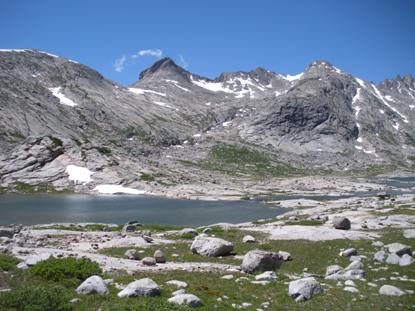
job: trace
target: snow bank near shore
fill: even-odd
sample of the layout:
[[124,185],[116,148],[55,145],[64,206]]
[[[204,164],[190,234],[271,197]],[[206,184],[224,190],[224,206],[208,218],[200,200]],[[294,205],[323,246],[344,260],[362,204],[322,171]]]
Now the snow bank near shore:
[[146,193],[146,191],[125,187],[121,185],[114,185],[106,184],[104,185],[99,185],[94,188],[94,191],[96,191],[101,194],[130,194],[137,195]]

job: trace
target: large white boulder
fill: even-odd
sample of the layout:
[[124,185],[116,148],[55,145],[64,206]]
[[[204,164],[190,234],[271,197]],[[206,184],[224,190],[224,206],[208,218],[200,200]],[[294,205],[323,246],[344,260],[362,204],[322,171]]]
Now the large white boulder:
[[152,279],[148,278],[142,278],[144,279],[137,280],[128,284],[127,287],[118,293],[118,297],[122,298],[125,297],[149,296],[156,296],[160,295],[160,288]]
[[249,273],[272,271],[276,269],[281,263],[280,257],[277,253],[260,250],[252,250],[245,254],[241,266],[242,271]]
[[385,246],[388,250],[390,253],[394,253],[398,255],[399,256],[401,256],[405,254],[411,255],[412,251],[410,246],[399,243],[392,243]]
[[302,301],[307,300],[311,298],[315,295],[323,292],[323,289],[318,281],[313,277],[307,277],[309,278],[298,279],[300,280],[291,281],[289,284],[289,295],[297,301]]
[[213,257],[228,255],[232,251],[234,247],[233,243],[230,242],[223,239],[211,237],[203,236],[197,236],[194,240],[190,248],[192,252],[198,254],[202,256],[206,256]]
[[105,282],[100,276],[94,275],[85,280],[76,290],[78,294],[107,294],[108,290]]
[[178,294],[168,299],[168,302],[171,303],[179,305],[186,305],[192,307],[198,307],[202,305],[202,301],[196,296],[192,294]]
[[379,293],[380,295],[395,296],[400,296],[405,295],[405,292],[400,289],[397,287],[390,285],[384,285],[379,289]]

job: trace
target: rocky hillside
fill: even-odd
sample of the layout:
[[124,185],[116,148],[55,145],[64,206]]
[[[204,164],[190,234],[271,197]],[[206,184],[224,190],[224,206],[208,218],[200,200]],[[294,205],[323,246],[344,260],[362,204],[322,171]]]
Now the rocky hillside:
[[224,184],[232,178],[231,184],[243,184],[243,180],[254,180],[298,174],[346,174],[359,171],[363,174],[397,169],[413,171],[415,160],[415,131],[412,123],[415,118],[415,79],[411,76],[399,77],[377,84],[354,77],[325,61],[315,61],[301,73],[294,76],[275,73],[262,68],[246,72],[224,73],[213,80],[188,72],[168,58],[161,59],[140,74],[137,82],[125,87],[107,79],[94,70],[76,62],[36,50],[0,50],[0,172],[2,191],[11,190],[74,189],[78,191],[90,191],[101,185],[122,185],[142,190],[166,189],[185,184]]

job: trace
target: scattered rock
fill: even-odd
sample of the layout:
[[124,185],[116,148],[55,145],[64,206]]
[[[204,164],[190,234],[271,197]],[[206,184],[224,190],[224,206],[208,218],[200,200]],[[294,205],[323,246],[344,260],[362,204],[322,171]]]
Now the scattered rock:
[[38,255],[33,255],[29,257],[25,260],[26,265],[31,266],[35,265],[36,264],[41,261],[47,260],[47,259],[51,258],[51,254],[49,253],[42,253]]
[[382,263],[383,262],[386,255],[387,254],[383,251],[379,251],[375,253],[374,256],[374,261]]
[[347,286],[350,286],[355,287],[356,286],[354,282],[351,280],[346,280],[344,284]]
[[363,269],[364,266],[362,262],[360,261],[354,261],[350,263],[349,266],[346,267],[345,270],[350,270]]
[[291,254],[285,251],[279,251],[278,254],[281,260],[282,259],[284,261],[288,261],[292,260]]
[[349,219],[345,217],[340,217],[336,216],[338,217],[334,217],[332,221],[333,225],[333,226],[335,229],[348,230],[351,228],[351,223]]
[[157,264],[158,263],[165,263],[166,261],[164,254],[165,253],[161,250],[156,250],[154,254],[154,258]]
[[415,229],[408,229],[403,232],[403,236],[408,239],[413,238],[415,238]]
[[250,283],[252,284],[263,285],[263,286],[267,285],[271,283],[270,281],[251,281]]
[[225,275],[220,278],[223,279],[230,280],[234,278],[234,276],[230,274],[229,275]]
[[380,241],[376,241],[372,243],[372,246],[377,247],[383,247],[384,245],[384,243]]
[[125,257],[131,260],[139,260],[140,258],[138,251],[134,249],[130,249],[128,250],[124,253],[124,255]]
[[327,275],[326,275],[325,279],[330,280],[350,280],[363,279],[364,277],[364,271],[360,269],[354,269],[352,270],[340,271]]
[[144,234],[140,236],[148,243],[152,243],[153,242],[153,238],[151,236]]
[[399,264],[400,258],[397,254],[393,253],[389,254],[386,260],[386,263],[390,264],[395,265]]
[[107,294],[108,290],[106,285],[104,281],[100,276],[94,275],[85,280],[76,290],[78,294]]
[[192,294],[178,294],[180,295],[176,295],[168,299],[168,302],[171,303],[178,305],[187,305],[194,308],[197,307],[202,306],[202,301],[196,296]]
[[21,262],[16,265],[16,266],[18,269],[25,270],[29,269],[29,267],[25,262]]
[[202,256],[207,256],[212,257],[223,256],[227,255],[232,251],[234,247],[232,243],[223,239],[210,237],[198,236],[194,240],[190,248],[192,252],[198,254]]
[[130,224],[128,223],[124,225],[121,232],[124,234],[129,233],[136,232],[137,228],[138,227],[134,224]]
[[273,252],[269,252],[260,250],[252,250],[245,254],[241,267],[242,271],[249,273],[272,271],[276,269],[280,264],[280,258],[278,254]]
[[266,271],[263,273],[255,276],[255,279],[258,281],[275,281],[277,280],[277,276],[274,271]]
[[182,294],[186,294],[186,290],[184,289],[181,289],[177,290],[173,292],[172,291],[172,296],[180,295]]
[[325,275],[326,277],[337,273],[340,272],[344,272],[344,270],[341,266],[337,265],[331,265],[326,268],[326,273]]
[[0,237],[4,237],[11,238],[13,237],[15,233],[17,233],[14,227],[0,227]]
[[199,234],[198,233],[195,229],[191,228],[185,228],[183,229],[178,232],[179,236],[184,237],[195,237]]
[[390,253],[394,253],[398,255],[399,256],[403,256],[401,255],[406,254],[411,255],[412,251],[410,246],[399,243],[392,243],[385,246],[388,250]]
[[300,280],[291,281],[289,284],[289,295],[297,301],[302,301],[307,300],[311,298],[315,295],[323,292],[323,288],[321,286],[314,277],[307,277],[309,278],[298,279]]
[[148,296],[156,296],[160,295],[160,289],[158,285],[152,279],[148,278],[142,278],[144,279],[137,280],[129,284],[128,284],[126,288],[119,292],[117,296],[121,298],[127,297]]
[[350,248],[345,250],[341,252],[340,251],[340,256],[347,257],[353,256],[357,255],[357,250],[354,248]]
[[175,286],[179,288],[187,288],[188,286],[189,285],[185,282],[176,280],[169,280],[171,281],[167,281],[166,284]]
[[400,296],[405,295],[405,292],[400,289],[397,287],[390,285],[384,285],[380,287],[379,292],[380,295],[395,296]]
[[255,237],[254,237],[250,235],[245,235],[247,236],[244,236],[242,241],[244,242],[242,243],[255,243],[256,241]]
[[156,265],[156,260],[154,258],[150,257],[146,257],[142,259],[142,264],[143,264],[147,266],[152,266]]
[[414,261],[414,260],[410,255],[406,254],[404,254],[399,260],[399,265],[402,266],[407,266],[413,263]]
[[358,293],[359,291],[357,288],[349,286],[345,286],[343,290],[346,291],[353,293]]

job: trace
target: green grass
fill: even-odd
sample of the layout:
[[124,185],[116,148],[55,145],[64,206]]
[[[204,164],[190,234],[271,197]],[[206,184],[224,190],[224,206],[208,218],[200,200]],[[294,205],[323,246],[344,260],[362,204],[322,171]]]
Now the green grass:
[[285,225],[294,225],[311,226],[317,226],[322,224],[322,222],[317,220],[310,220],[304,219],[306,220],[293,221],[285,222]]
[[102,155],[110,155],[112,153],[110,148],[109,148],[105,146],[98,146],[100,147],[95,147],[96,150]]
[[[243,232],[239,230],[233,229],[226,231],[218,227],[212,227],[212,231],[208,234],[230,241],[234,243],[234,251],[233,255],[216,258],[214,257],[203,257],[197,254],[193,254],[190,249],[192,239],[186,239],[173,235],[167,236],[170,240],[171,238],[178,239],[176,243],[172,244],[159,245],[155,245],[145,248],[131,248],[133,247],[109,248],[100,250],[101,253],[112,256],[123,258],[126,250],[131,249],[142,251],[141,258],[148,256],[153,256],[155,250],[160,249],[164,252],[167,261],[174,262],[214,262],[228,264],[234,264],[239,265],[242,261],[234,256],[235,255],[241,255],[254,248],[263,248],[263,243],[255,243],[251,244],[242,242],[243,237],[248,234],[253,235],[259,242],[264,241],[264,237],[262,234],[254,232]],[[179,255],[174,257],[173,254]]]
[[22,182],[16,182],[10,186],[8,190],[20,193],[27,194],[34,194],[47,193],[58,194],[69,193],[73,192],[67,189],[59,190],[58,190],[54,187],[50,185],[41,183],[42,184],[37,184],[35,185],[29,184]]
[[52,149],[59,148],[57,147],[62,147],[63,145],[63,141],[60,139],[56,137],[49,135],[51,136],[47,136],[52,140]]
[[[73,304],[74,310],[185,310],[189,308],[169,306],[166,302],[176,288],[165,284],[169,280],[176,279],[189,283],[187,291],[200,297],[205,305],[197,310],[233,310],[231,303],[251,302],[254,306],[245,310],[256,310],[262,302],[270,301],[270,310],[411,310],[415,307],[415,295],[407,295],[400,297],[378,296],[378,289],[382,284],[391,284],[403,289],[413,289],[413,283],[390,279],[394,274],[405,275],[410,279],[415,279],[415,270],[413,266],[403,267],[383,264],[377,266],[372,260],[373,254],[377,249],[371,245],[371,240],[339,240],[314,242],[302,240],[279,241],[267,240],[261,235],[255,235],[261,243],[245,244],[240,243],[242,236],[252,232],[242,232],[236,229],[226,231],[218,227],[213,227],[212,234],[235,242],[235,251],[238,255],[259,247],[275,251],[283,250],[290,252],[293,260],[282,264],[277,273],[279,278],[277,282],[265,286],[255,285],[248,282],[237,283],[233,280],[224,280],[219,278],[225,273],[212,272],[208,273],[176,271],[160,273],[153,272],[137,273],[131,276],[119,271],[104,275],[123,285],[140,278],[150,277],[160,285],[162,290],[161,296],[150,298],[146,297],[126,299],[117,298],[118,289],[109,286],[110,294],[103,296],[93,295],[83,296],[75,294],[74,286],[63,288],[61,295],[70,298],[80,297],[80,302]],[[337,281],[328,281],[318,277],[323,276],[328,265],[338,264],[344,267],[350,263],[349,258],[339,256],[340,248],[356,247],[359,254],[368,256],[364,261],[367,283],[360,281],[355,281],[360,294],[349,293],[336,286]],[[308,267],[308,272],[316,274],[319,281],[324,284],[325,292],[306,302],[298,303],[288,296],[288,274],[301,274]],[[46,281],[28,271],[12,270],[14,272],[3,275],[0,271],[0,287],[12,288],[14,293],[23,285],[30,286],[61,286],[65,284],[59,279]],[[384,229],[376,232],[383,235],[378,239],[386,244],[396,242],[407,244],[415,248],[415,240],[403,238],[402,229]],[[189,243],[178,241],[175,252],[187,252],[182,256],[191,256],[188,249]],[[174,250],[171,245],[158,245],[146,250],[151,255],[155,248],[161,248],[167,253]],[[237,263],[236,258],[208,258],[217,262]],[[387,266],[389,270],[371,271],[370,267]],[[111,249],[113,256],[119,256],[123,250],[119,249]],[[373,282],[377,283],[379,287],[375,288],[368,287],[367,282]],[[5,295],[0,293],[0,309],[9,310],[6,308],[1,308]],[[224,295],[230,298],[221,302],[216,299]],[[204,262],[206,258],[193,255]],[[242,276],[234,272],[235,278]],[[385,281],[376,280],[385,277]],[[253,279],[252,275],[247,277]],[[169,250],[164,249],[168,246]]]
[[386,212],[378,212],[379,215],[383,215],[387,216],[392,215],[415,215],[415,207],[410,207],[406,205],[407,206],[402,206],[398,207]]
[[140,180],[150,182],[152,182],[156,180],[155,177],[149,174],[145,173],[141,173]]
[[0,270],[7,271],[13,270],[15,268],[19,261],[16,258],[9,255],[4,254],[0,254]]
[[179,160],[184,166],[196,166],[205,170],[212,171],[218,171],[233,176],[237,175],[250,176],[259,179],[274,177],[297,175],[304,174],[301,170],[294,168],[287,164],[277,161],[267,154],[252,148],[249,148],[245,146],[233,145],[221,143],[212,147],[206,159],[196,162],[185,160]]

